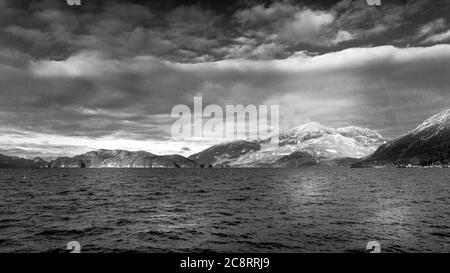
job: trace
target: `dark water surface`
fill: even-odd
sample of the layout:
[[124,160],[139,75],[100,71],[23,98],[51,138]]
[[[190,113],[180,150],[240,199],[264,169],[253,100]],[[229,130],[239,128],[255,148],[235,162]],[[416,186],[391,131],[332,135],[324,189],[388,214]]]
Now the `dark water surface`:
[[336,168],[304,168],[300,169],[58,169],[24,170],[0,169],[0,252],[39,252],[64,250],[67,242],[74,240],[81,242],[83,252],[113,252],[128,251],[151,252],[345,252],[362,251],[370,240],[380,241],[383,252],[450,252],[450,169],[358,169]]

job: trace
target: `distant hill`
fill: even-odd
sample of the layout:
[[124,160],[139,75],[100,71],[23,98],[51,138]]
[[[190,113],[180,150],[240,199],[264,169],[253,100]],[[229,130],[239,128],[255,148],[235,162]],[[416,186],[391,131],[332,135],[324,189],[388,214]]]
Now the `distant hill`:
[[377,151],[365,160],[355,164],[354,167],[359,167],[381,165],[404,165],[409,164],[418,166],[419,165],[426,166],[435,164],[448,165],[450,160],[450,109],[432,116],[416,128],[408,133],[385,144],[380,146]]
[[93,151],[72,157],[61,157],[57,158],[50,163],[50,168],[193,168],[208,167],[208,165],[203,165],[179,155],[165,155],[161,156],[143,151],[132,152],[124,150],[106,150],[102,149],[97,151]]
[[29,159],[25,159],[14,156],[9,156],[1,154],[0,155],[0,168],[47,168],[49,163],[42,159],[38,157],[35,158],[31,160]]

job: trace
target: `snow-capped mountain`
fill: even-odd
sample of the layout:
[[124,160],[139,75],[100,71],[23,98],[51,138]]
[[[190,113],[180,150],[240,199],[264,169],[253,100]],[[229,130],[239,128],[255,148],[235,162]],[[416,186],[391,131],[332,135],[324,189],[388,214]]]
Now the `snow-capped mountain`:
[[238,141],[214,146],[190,157],[190,159],[215,165],[228,165],[238,167],[271,166],[292,165],[292,162],[300,162],[297,164],[315,164],[321,161],[343,158],[361,158],[370,155],[381,145],[386,142],[381,135],[374,131],[367,129],[352,126],[338,129],[326,127],[318,123],[312,122],[284,131],[279,134],[279,145],[275,144],[269,139],[257,141]]
[[408,133],[383,145],[372,155],[366,160],[358,164],[359,166],[370,165],[384,165],[388,164],[401,165],[409,164],[416,165],[447,164],[450,159],[450,108],[429,118],[416,128]]
[[328,158],[338,158],[349,157],[360,158],[371,154],[381,145],[386,142],[379,133],[368,129],[356,127],[355,126],[335,129],[326,127],[318,123],[312,122],[283,132],[279,135],[281,150],[292,151],[306,151],[317,157]]
[[431,117],[423,122],[423,123],[409,133],[409,134],[416,135],[426,132],[427,133],[431,133],[429,137],[433,135],[439,134],[441,131],[446,130],[450,128],[450,109],[448,109]]

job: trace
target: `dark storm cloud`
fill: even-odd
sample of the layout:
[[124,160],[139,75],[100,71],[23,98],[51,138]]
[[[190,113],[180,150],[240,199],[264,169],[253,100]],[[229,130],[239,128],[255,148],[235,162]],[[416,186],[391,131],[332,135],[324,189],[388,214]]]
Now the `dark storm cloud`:
[[424,23],[422,17],[430,17],[440,10],[444,15],[449,9],[449,5],[435,1],[419,0],[386,2],[380,8],[369,7],[365,1],[335,1],[334,4],[319,5],[317,1],[263,1],[248,2],[232,1],[227,5],[207,4],[203,1],[188,1],[184,3],[153,1],[149,2],[141,1],[90,1],[77,8],[67,6],[64,1],[4,1],[0,19],[1,43],[28,53],[38,59],[64,59],[82,50],[98,50],[115,58],[142,55],[153,55],[168,60],[186,62],[199,62],[239,57],[263,59],[286,57],[296,51],[309,50],[325,52],[342,43],[352,41],[364,44],[370,43],[383,44],[386,40],[376,35],[390,33],[399,34],[398,27],[410,24],[419,25]]
[[74,10],[63,3],[65,1],[50,1],[44,2],[32,1],[36,4],[23,5],[10,2],[6,9],[1,12],[3,16],[0,22],[0,27],[3,32],[2,41],[6,44],[13,45],[37,58],[63,59],[81,50],[97,50],[115,57],[143,55],[152,55],[181,60],[193,60],[198,57],[202,57],[209,48],[217,45],[221,33],[217,26],[221,16],[210,10],[202,8],[196,5],[175,7],[165,12],[153,11],[146,4],[129,3],[121,1],[87,2],[78,10]]
[[[154,138],[164,138],[168,132],[167,127],[170,121],[167,116],[173,106],[179,104],[192,105],[192,96],[203,95],[205,104],[259,104],[271,101],[282,105],[282,111],[291,111],[295,106],[297,113],[286,113],[286,122],[290,125],[299,125],[304,118],[335,124],[343,117],[329,114],[342,108],[340,104],[320,106],[330,100],[352,105],[344,121],[379,128],[393,120],[384,113],[404,113],[418,101],[422,104],[420,116],[428,114],[432,108],[444,107],[448,100],[446,96],[449,82],[447,73],[450,69],[449,46],[436,46],[431,48],[400,49],[389,47],[350,49],[345,51],[318,56],[302,54],[283,60],[263,61],[235,60],[198,64],[187,64],[164,62],[150,57],[132,58],[121,61],[106,59],[97,54],[80,54],[63,61],[34,61],[27,70],[17,74],[17,68],[4,68],[2,81],[6,87],[1,96],[4,126],[18,126],[28,130],[35,129],[41,132],[69,135],[105,136],[112,132],[129,132],[131,138],[142,139],[150,135]],[[399,131],[404,131],[412,124],[398,124]],[[359,112],[373,113],[370,115],[358,115]],[[377,114],[384,117],[372,120]],[[314,113],[318,109],[324,112]]]
[[343,0],[336,4],[332,9],[338,16],[337,20],[336,20],[338,27],[347,28],[349,32],[353,33],[359,38],[364,38],[394,30],[412,20],[416,19],[411,17],[414,16],[433,6],[430,0],[423,0],[407,1],[401,4],[386,1],[379,7],[375,9],[368,9],[367,4],[363,1],[359,1]]
[[[275,43],[282,46],[278,48],[285,51],[298,51],[302,49],[324,51],[328,48],[342,48],[341,44],[354,46],[363,44],[382,45],[389,43],[394,39],[415,31],[413,27],[422,25],[438,14],[445,14],[449,18],[450,10],[450,3],[443,1],[417,0],[405,1],[384,1],[380,7],[369,7],[365,1],[341,0],[325,8],[312,5],[299,4],[294,1],[274,2],[270,4],[265,3],[248,7],[244,9],[237,10],[233,17],[246,30],[245,35],[249,38],[259,40],[261,44]],[[420,44],[412,38],[405,41],[411,44]]]

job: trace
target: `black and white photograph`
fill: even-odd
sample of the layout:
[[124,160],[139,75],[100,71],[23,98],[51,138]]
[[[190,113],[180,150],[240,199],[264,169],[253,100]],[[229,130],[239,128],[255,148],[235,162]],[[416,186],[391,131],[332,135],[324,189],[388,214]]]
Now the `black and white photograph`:
[[[224,0],[109,0],[0,0],[0,253],[243,253],[343,253],[449,253],[450,247],[450,0]],[[251,267],[263,270],[272,262],[262,255],[247,258],[195,261],[187,257],[176,265],[181,268]]]

